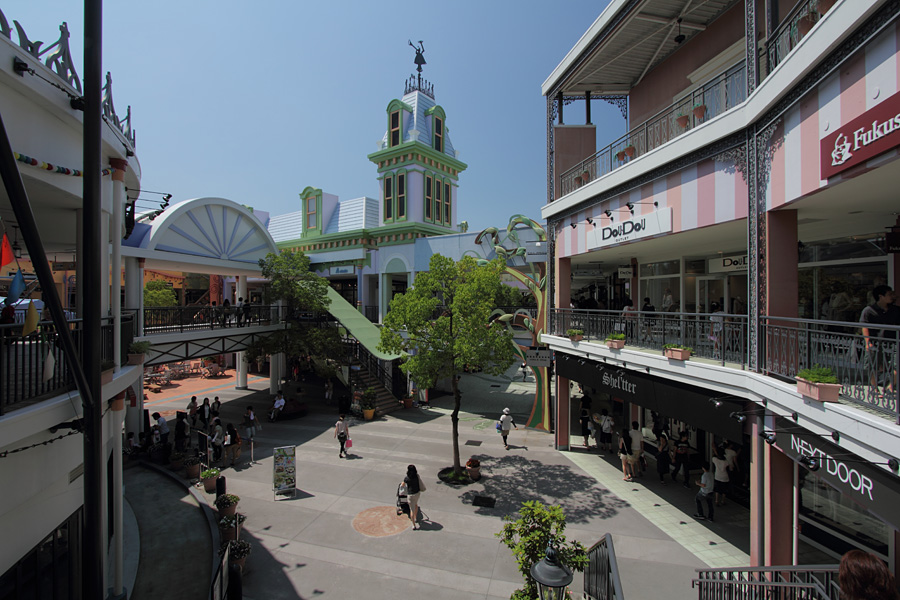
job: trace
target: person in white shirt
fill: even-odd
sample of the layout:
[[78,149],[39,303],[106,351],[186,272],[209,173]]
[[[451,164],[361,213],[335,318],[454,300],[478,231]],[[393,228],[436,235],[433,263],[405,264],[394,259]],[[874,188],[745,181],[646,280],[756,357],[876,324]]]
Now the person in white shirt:
[[632,429],[629,433],[632,453],[631,455],[631,459],[635,476],[643,476],[643,469],[641,460],[643,453],[643,436],[638,421],[632,421]]
[[518,429],[513,418],[510,414],[510,408],[503,408],[503,415],[499,418],[500,430],[504,445],[507,450],[509,449],[508,438],[509,433],[512,428]]
[[[698,519],[705,519],[710,521],[714,521],[714,505],[713,500],[714,480],[708,463],[704,462],[702,466],[703,472],[701,479],[696,482],[700,489],[695,498],[697,509],[697,513],[693,516]],[[703,501],[707,506],[707,516],[703,512]]]
[[602,409],[600,418],[596,419],[599,427],[600,433],[598,447],[602,446],[602,450],[613,452],[612,445],[612,429],[615,424],[613,419],[609,415],[607,409]]
[[725,502],[725,496],[728,490],[730,480],[729,473],[730,463],[725,459],[723,448],[719,447],[715,449],[715,455],[712,459],[714,474],[714,489],[716,496],[716,505],[723,506]]
[[281,390],[279,390],[274,401],[273,408],[270,414],[269,421],[275,421],[279,415],[286,403]]

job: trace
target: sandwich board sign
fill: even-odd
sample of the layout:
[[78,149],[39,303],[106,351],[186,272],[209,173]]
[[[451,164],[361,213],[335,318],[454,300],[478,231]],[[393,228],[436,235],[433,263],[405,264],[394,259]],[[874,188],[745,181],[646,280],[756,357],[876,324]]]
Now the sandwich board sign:
[[273,454],[273,489],[275,495],[289,493],[294,497],[296,492],[296,461],[295,456],[296,450],[295,446],[274,447]]

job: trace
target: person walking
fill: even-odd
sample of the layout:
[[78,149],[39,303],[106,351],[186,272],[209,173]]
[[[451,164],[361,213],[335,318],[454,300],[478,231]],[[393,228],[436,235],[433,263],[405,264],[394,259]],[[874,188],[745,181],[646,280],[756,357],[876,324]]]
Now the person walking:
[[221,321],[222,327],[228,327],[231,315],[231,307],[229,299],[225,299],[221,307]]
[[210,424],[211,412],[211,408],[209,398],[205,397],[202,405],[198,408],[199,419],[203,425],[204,431],[208,429]]
[[413,524],[413,530],[419,529],[417,522],[418,505],[421,492],[426,491],[425,485],[418,473],[415,465],[408,465],[407,474],[403,481],[406,485],[408,490],[408,499],[410,507],[410,518]]
[[234,307],[237,328],[243,326],[242,322],[244,314],[243,311],[244,300],[243,297],[239,297]]
[[629,433],[632,453],[631,458],[633,466],[633,473],[637,476],[643,476],[643,466],[642,462],[643,454],[643,435],[638,421],[632,421],[632,429]]
[[679,433],[679,441],[675,444],[674,455],[674,469],[672,473],[672,479],[676,482],[678,481],[677,477],[680,470],[684,469],[684,487],[690,488],[689,479],[689,468],[688,463],[689,459],[690,447],[688,439],[688,434],[685,430]]
[[245,436],[252,444],[259,425],[252,405],[247,405],[246,410],[243,416],[242,425],[245,430]]
[[198,404],[196,396],[192,396],[190,401],[185,410],[188,414],[190,421],[190,426],[195,429],[197,425],[198,415]]
[[499,419],[500,427],[500,431],[506,451],[509,450],[508,437],[511,428],[519,429],[518,428],[513,418],[510,414],[510,410],[508,407],[503,409],[503,413]]
[[216,462],[222,461],[225,432],[218,417],[215,417],[213,421],[212,430],[211,443],[213,450],[213,461]]
[[175,443],[175,452],[184,452],[186,441],[188,438],[189,428],[186,421],[186,416],[183,412],[178,412],[176,419],[174,439]]
[[215,396],[213,401],[211,405],[211,416],[215,417],[219,416],[221,408],[221,402],[218,396]]
[[[710,521],[714,521],[714,504],[713,500],[714,488],[714,479],[710,469],[709,463],[705,462],[702,465],[703,472],[700,480],[695,483],[701,488],[695,497],[697,512],[694,517],[698,519],[705,519]],[[703,505],[705,501],[707,508],[707,514],[704,516]]]
[[660,432],[658,439],[658,451],[656,456],[657,470],[660,481],[663,485],[667,485],[664,477],[669,473],[671,461],[670,454],[671,449],[667,435],[663,432]]
[[631,446],[631,440],[628,429],[624,428],[619,438],[618,445],[618,455],[622,463],[623,477],[623,481],[633,481],[633,464],[631,460],[632,453]]
[[600,435],[600,442],[607,451],[612,452],[612,429],[615,424],[613,419],[608,415],[608,410],[604,408],[601,411],[601,416],[599,421]]
[[720,446],[715,449],[715,454],[712,460],[714,471],[714,489],[716,497],[716,506],[724,506],[725,502],[725,497],[729,487],[730,479],[729,475],[730,463],[725,457],[723,448]]
[[225,451],[225,456],[230,460],[230,466],[234,467],[241,454],[241,449],[242,441],[236,429],[232,423],[228,423],[226,427],[226,432],[223,444]]
[[346,450],[345,446],[346,442],[349,438],[349,432],[348,425],[345,419],[345,415],[341,414],[338,421],[336,423],[334,433],[334,437],[339,441],[340,445],[339,458],[346,457]]
[[156,420],[159,429],[160,439],[160,443],[167,444],[170,431],[165,418],[161,416],[159,412],[154,412],[151,417]]
[[581,434],[584,440],[585,449],[590,449],[590,439],[592,431],[592,424],[588,408],[582,407],[579,420],[581,427]]

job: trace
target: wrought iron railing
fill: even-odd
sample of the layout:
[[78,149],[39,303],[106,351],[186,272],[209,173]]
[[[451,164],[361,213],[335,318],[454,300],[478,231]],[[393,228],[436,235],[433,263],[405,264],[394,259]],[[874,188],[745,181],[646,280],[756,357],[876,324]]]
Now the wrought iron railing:
[[819,0],[800,0],[792,9],[766,41],[766,74],[770,73],[794,48],[810,29],[821,18],[818,10]]
[[692,581],[692,587],[698,589],[698,597],[705,599],[752,600],[837,600],[841,597],[838,584],[838,565],[817,565],[800,567],[792,566],[704,569],[697,569],[698,576]]
[[717,360],[723,365],[727,363],[739,364],[743,369],[747,363],[748,351],[748,316],[718,313],[629,312],[602,310],[567,309],[551,309],[549,331],[553,335],[566,336],[569,329],[580,329],[587,340],[602,343],[609,334],[624,334],[626,344],[631,346],[661,349],[667,344],[679,344],[692,348],[692,355]]
[[608,532],[603,538],[592,546],[588,552],[588,563],[584,573],[584,595],[591,600],[622,600],[624,596],[616,559],[612,536]]
[[842,386],[841,395],[848,400],[892,418],[900,424],[900,408],[898,402],[897,377],[900,370],[900,326],[881,326],[871,329],[872,338],[863,336],[858,323],[774,317],[761,317],[761,353],[764,372],[768,374],[793,379],[800,370],[818,365],[831,368]]
[[745,61],[741,61],[683,97],[585,160],[572,167],[560,175],[560,197],[624,165],[631,160],[665,144],[698,125],[718,116],[744,102],[747,98]]
[[285,311],[277,305],[266,306],[260,305],[246,305],[240,308],[236,307],[205,306],[152,307],[143,309],[143,335],[192,331],[221,329],[225,327],[236,327],[279,324]]
[[[58,341],[58,333],[52,321],[40,322],[36,332],[23,337],[21,324],[0,325],[0,414],[6,412],[14,405],[44,400],[75,388],[72,370]],[[111,318],[105,318],[101,326],[101,361],[113,361],[113,323]],[[127,348],[133,336],[133,320],[128,316],[123,316],[121,324],[121,348],[120,363],[126,363]],[[79,350],[84,339],[83,320],[73,318],[68,323],[75,347]]]
[[365,369],[373,376],[389,391],[397,398],[401,398],[405,392],[405,382],[396,376],[397,372],[393,361],[378,358],[361,343],[355,340],[350,342],[344,342],[350,359],[355,359],[359,362],[361,367]]

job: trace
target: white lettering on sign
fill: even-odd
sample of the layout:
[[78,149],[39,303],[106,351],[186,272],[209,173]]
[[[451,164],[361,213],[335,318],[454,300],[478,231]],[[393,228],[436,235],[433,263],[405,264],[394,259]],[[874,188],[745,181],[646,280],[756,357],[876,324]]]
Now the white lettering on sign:
[[803,440],[792,434],[791,439],[791,449],[801,456],[807,456],[817,458],[820,462],[820,469],[824,469],[828,474],[836,478],[843,483],[849,485],[853,490],[874,501],[873,494],[873,483],[871,479],[845,463],[814,446],[808,440]]
[[614,377],[609,372],[604,372],[602,378],[603,385],[615,389],[619,389],[627,393],[634,394],[636,393],[636,384],[629,381],[620,374]]
[[900,113],[884,122],[880,123],[876,120],[872,122],[871,129],[862,128],[854,131],[854,141],[853,150],[856,151],[887,135],[900,128]]
[[588,230],[586,236],[586,243],[588,249],[612,245],[618,243],[644,238],[672,231],[672,208],[664,208],[647,215],[621,222],[612,222],[608,225],[593,228]]

